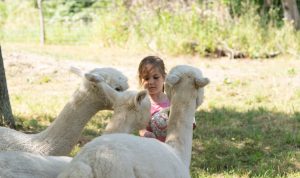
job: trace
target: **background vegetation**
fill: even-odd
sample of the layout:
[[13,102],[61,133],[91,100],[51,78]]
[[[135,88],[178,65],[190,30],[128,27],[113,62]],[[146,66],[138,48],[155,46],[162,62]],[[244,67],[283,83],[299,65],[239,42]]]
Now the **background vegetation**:
[[[212,82],[206,89],[205,102],[196,113],[197,127],[194,133],[191,173],[193,178],[202,177],[212,178],[219,177],[278,177],[300,178],[300,65],[299,61],[300,33],[289,23],[283,20],[282,8],[280,0],[273,0],[271,7],[265,8],[263,0],[228,0],[210,1],[200,0],[187,6],[177,1],[170,3],[163,1],[152,1],[133,4],[123,3],[132,1],[86,0],[43,0],[46,31],[46,46],[39,46],[40,31],[37,4],[35,0],[0,0],[0,39],[5,61],[10,94],[15,118],[19,130],[30,133],[42,131],[53,121],[78,85],[78,78],[69,75],[64,69],[67,59],[72,59],[71,63],[77,62],[82,66],[88,64],[92,66],[105,65],[126,66],[126,72],[135,72],[139,61],[145,53],[134,56],[128,52],[122,54],[121,49],[132,49],[137,52],[147,49],[168,56],[166,63],[180,64],[178,57],[188,55],[187,63],[200,67]],[[112,113],[109,111],[100,112],[88,123],[78,144],[70,155],[75,155],[84,143],[101,134]],[[221,57],[223,53],[241,54],[249,60],[210,60],[215,57]],[[261,60],[261,58],[269,58],[280,55],[276,59]],[[106,47],[111,47],[114,51],[106,51]],[[119,52],[118,60],[114,57]]]
[[[130,1],[116,0],[112,1],[106,0],[44,0],[43,5],[45,21],[47,44],[85,44],[96,43],[103,46],[119,46],[138,49],[147,48],[173,55],[186,54],[198,54],[202,56],[209,56],[218,57],[224,53],[242,53],[243,57],[258,58],[265,58],[280,54],[287,54],[298,55],[300,40],[299,32],[294,29],[292,24],[286,23],[283,19],[283,12],[280,0],[273,0],[271,6],[264,7],[264,0],[247,1],[230,0],[208,1],[204,0],[194,1],[187,6],[177,1],[172,2],[164,1],[142,1]],[[36,0],[8,0],[0,3],[0,40],[12,42],[28,42],[33,43],[39,41],[39,18]]]

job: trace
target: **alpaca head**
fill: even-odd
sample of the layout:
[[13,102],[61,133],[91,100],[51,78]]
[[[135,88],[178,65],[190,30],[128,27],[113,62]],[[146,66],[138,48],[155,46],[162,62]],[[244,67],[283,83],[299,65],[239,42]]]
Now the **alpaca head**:
[[75,67],[71,67],[70,70],[74,73],[84,78],[83,84],[80,89],[82,91],[86,91],[87,97],[94,103],[95,107],[97,107],[103,109],[112,109],[113,103],[108,99],[103,90],[101,87],[97,86],[98,81],[94,81],[83,76],[89,75],[93,75],[95,80],[99,80],[100,79],[106,83],[112,88],[117,91],[123,91],[128,89],[129,88],[128,84],[128,80],[126,76],[116,69],[107,67],[108,68],[96,68],[86,73],[84,73],[79,69]]
[[89,72],[91,74],[97,75],[102,77],[105,83],[106,83],[112,88],[117,91],[124,91],[128,89],[129,88],[128,84],[128,80],[126,76],[124,75],[119,71],[113,68],[112,68],[106,67],[108,68],[97,68]]
[[197,91],[196,96],[196,107],[197,107],[202,104],[204,95],[204,86],[205,86],[209,83],[209,79],[208,78],[204,78],[200,69],[191,66],[185,65],[179,65],[172,68],[166,78],[165,87],[166,92],[169,99],[172,100],[172,96],[174,91],[173,89],[177,86],[176,85],[184,80],[191,79],[193,83],[194,81],[194,86]]
[[114,89],[109,85],[105,81],[103,77],[93,74],[89,73],[84,75],[88,80],[97,83],[98,88],[102,88],[109,101],[113,104],[114,114],[111,121],[106,128],[107,132],[130,132],[133,130],[139,130],[145,128],[151,116],[150,111],[151,104],[146,90],[138,91],[139,92],[133,91],[118,91]]

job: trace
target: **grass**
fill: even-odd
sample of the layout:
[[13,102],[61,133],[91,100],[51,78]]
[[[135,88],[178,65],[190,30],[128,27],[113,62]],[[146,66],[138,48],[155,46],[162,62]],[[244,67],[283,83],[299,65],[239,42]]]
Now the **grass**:
[[271,111],[263,108],[254,109],[244,112],[240,112],[233,108],[214,108],[208,111],[203,110],[197,113],[199,125],[198,130],[194,135],[194,141],[192,165],[192,171],[205,170],[212,174],[226,172],[228,173],[233,172],[238,175],[246,175],[250,177],[263,177],[286,176],[290,173],[299,171],[300,147],[300,135],[299,130],[300,122],[294,117],[300,117],[294,114],[290,115],[284,113]]
[[[204,102],[196,113],[197,127],[194,131],[192,160],[190,169],[193,178],[237,177],[280,178],[286,177],[293,178],[300,176],[300,90],[299,82],[300,74],[300,60],[291,59],[259,60],[254,61],[246,60],[209,60],[184,56],[178,58],[165,55],[167,67],[185,63],[200,67],[205,75],[211,79],[211,83],[206,88]],[[6,44],[2,46],[6,67],[6,71],[12,106],[19,129],[29,133],[41,132],[52,122],[68,100],[80,82],[77,76],[71,75],[64,70],[65,65],[71,64],[76,61],[79,66],[83,67],[88,64],[103,65],[114,63],[116,68],[125,68],[125,74],[129,76],[136,71],[136,66],[141,54],[128,53],[126,60],[124,60],[124,53],[116,48],[97,50],[93,53],[89,51],[96,49],[90,46],[51,46],[40,47],[28,44]],[[86,142],[101,134],[112,112],[108,111],[101,111],[87,124],[78,143],[70,155],[74,156]],[[113,60],[107,63],[103,60],[110,56]],[[73,52],[78,56],[75,60]],[[85,56],[85,61],[79,56]],[[130,81],[135,80],[132,76]]]

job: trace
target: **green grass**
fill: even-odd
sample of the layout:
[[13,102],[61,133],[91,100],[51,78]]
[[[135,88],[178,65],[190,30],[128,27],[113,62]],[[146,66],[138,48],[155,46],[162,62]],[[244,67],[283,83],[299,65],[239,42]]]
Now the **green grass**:
[[244,112],[240,112],[232,108],[214,108],[209,111],[202,110],[196,113],[196,116],[199,126],[194,134],[193,156],[192,163],[192,172],[204,170],[211,174],[229,173],[233,172],[237,175],[246,175],[250,177],[273,177],[278,176],[283,177],[299,171],[300,151],[300,134],[299,130],[300,126],[300,122],[296,119],[300,115],[296,114],[291,115],[262,108],[254,109]]
[[[300,113],[289,114],[268,110],[263,108],[253,109],[243,112],[237,111],[235,108],[225,107],[223,108],[202,109],[196,113],[197,127],[194,132],[193,141],[193,147],[191,167],[191,173],[193,178],[200,177],[257,177],[261,178],[266,177],[295,177],[299,176],[300,152]],[[107,121],[111,116],[111,112],[100,112],[88,123],[83,132],[82,139],[69,155],[74,156],[78,152],[83,144],[95,137],[101,135]],[[21,126],[23,130],[29,133],[33,133],[38,132],[46,128],[45,123],[49,123],[54,120],[54,116],[44,115],[35,115],[35,118],[25,117],[16,117],[17,123]]]
[[[197,127],[194,131],[191,172],[193,178],[238,177],[244,177],[271,178],[275,177],[282,178],[288,177],[295,178],[300,176],[300,91],[297,83],[299,76],[299,61],[295,60],[243,61],[201,60],[201,65],[205,75],[207,75],[206,71],[212,70],[211,83],[205,88],[205,101],[196,113]],[[42,131],[52,122],[68,100],[80,81],[78,78],[54,67],[49,64],[47,74],[34,69],[40,65],[26,65],[26,60],[23,61],[10,64],[6,69],[10,88],[12,106],[19,130],[29,133],[34,133]],[[87,60],[81,62],[92,62],[99,53],[90,52],[89,46],[83,47],[74,46],[62,47],[45,46],[44,48],[23,48],[21,54],[26,52],[42,55],[51,56],[50,50],[55,51],[54,59],[58,62],[62,62],[74,55],[70,51],[75,51],[80,56],[86,56]],[[74,156],[86,142],[102,134],[107,122],[111,118],[112,112],[108,111],[101,111],[87,124],[78,143],[69,155]],[[199,61],[191,59],[190,64],[196,66]],[[25,74],[21,72],[29,69],[34,73]],[[116,59],[122,60],[123,52]],[[46,64],[47,62],[41,57],[41,63]],[[117,50],[113,50],[114,54],[118,56]],[[166,60],[167,64],[175,59]],[[128,66],[128,70],[132,70],[133,66]],[[80,57],[75,60],[80,63]],[[96,64],[103,64],[98,60]],[[10,51],[3,54],[14,53]],[[18,70],[19,64],[22,70]],[[215,74],[220,77],[214,78]]]

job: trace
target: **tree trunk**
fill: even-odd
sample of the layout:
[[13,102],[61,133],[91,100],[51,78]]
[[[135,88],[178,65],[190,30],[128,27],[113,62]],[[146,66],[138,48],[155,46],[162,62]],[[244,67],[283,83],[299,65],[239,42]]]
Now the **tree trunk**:
[[46,41],[45,34],[45,29],[44,20],[43,11],[42,4],[42,0],[37,0],[38,7],[39,11],[40,21],[40,44],[43,45],[45,44],[45,39]]
[[1,45],[0,48],[0,119],[2,126],[3,124],[3,118],[5,123],[5,124],[9,126],[10,128],[14,128],[15,130],[15,123],[11,108],[9,97],[6,80],[4,65],[3,58],[2,59]]
[[299,30],[300,28],[300,20],[299,13],[296,0],[282,0],[282,4],[284,12],[284,18],[288,21],[292,22],[297,30]]

